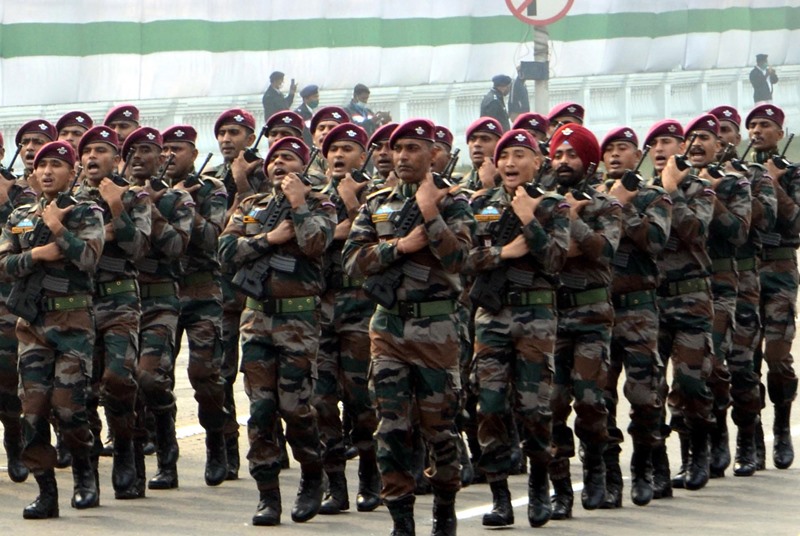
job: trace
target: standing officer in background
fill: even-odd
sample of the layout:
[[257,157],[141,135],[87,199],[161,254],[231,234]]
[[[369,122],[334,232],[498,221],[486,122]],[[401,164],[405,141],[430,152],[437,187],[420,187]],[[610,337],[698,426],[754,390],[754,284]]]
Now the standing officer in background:
[[507,75],[497,75],[492,78],[493,86],[483,99],[480,106],[480,116],[493,118],[498,122],[502,129],[501,133],[510,130],[510,122],[509,113],[505,104],[505,98],[511,90],[512,84],[512,79]]
[[768,54],[756,54],[756,60],[757,64],[751,71],[749,75],[749,79],[754,91],[753,97],[755,105],[763,102],[770,103],[773,97],[773,85],[779,81],[779,79],[774,69],[768,65]]
[[279,111],[290,109],[297,89],[297,83],[292,78],[288,95],[284,97],[280,90],[284,82],[285,74],[279,71],[275,71],[270,74],[269,81],[269,85],[262,98],[262,103],[265,123],[270,116]]
[[[34,318],[19,318],[16,333],[19,342],[19,390],[22,406],[25,442],[22,454],[23,462],[35,476],[40,494],[22,513],[27,520],[59,517],[58,494],[55,476],[56,450],[51,446],[49,418],[54,415],[73,460],[74,493],[71,505],[79,510],[100,505],[97,484],[90,460],[90,454],[94,441],[87,417],[86,396],[92,365],[92,347],[94,343],[94,321],[91,310],[95,268],[103,248],[104,234],[101,211],[95,204],[80,202],[60,209],[54,201],[60,193],[68,193],[75,175],[75,154],[69,143],[57,141],[44,145],[34,160],[43,196],[39,204],[22,206],[11,214],[0,238],[0,270],[5,278],[15,278],[18,291],[39,289],[33,298],[37,305]],[[31,241],[35,232],[49,231],[51,238],[45,245],[34,247]],[[38,279],[41,286],[29,283]]]
[[525,84],[526,80],[521,71],[523,66],[517,65],[517,75],[512,84],[508,97],[508,103],[507,107],[510,121],[516,121],[520,115],[530,113],[530,107],[528,91]]
[[[393,188],[376,191],[360,209],[343,250],[344,269],[350,277],[383,277],[387,269],[398,269],[410,262],[421,268],[413,276],[403,276],[390,304],[379,305],[370,323],[373,384],[380,418],[377,436],[379,461],[383,482],[382,496],[392,516],[395,536],[414,534],[413,514],[415,481],[412,471],[411,410],[417,407],[420,428],[431,452],[431,468],[426,471],[434,491],[432,535],[443,536],[456,534],[455,496],[460,487],[460,474],[454,422],[459,405],[460,376],[459,365],[459,334],[456,302],[461,291],[460,272],[470,249],[475,222],[465,197],[449,194],[447,188],[438,189],[429,171],[434,153],[434,124],[425,119],[413,119],[399,125],[390,138],[399,183]],[[404,236],[398,237],[390,216],[404,206],[419,209],[421,223]]]
[[300,92],[302,103],[293,111],[302,118],[305,127],[302,131],[302,136],[307,146],[311,146],[313,141],[311,135],[311,120],[315,110],[319,104],[319,87],[313,84],[304,87]]
[[354,88],[353,93],[353,97],[349,104],[344,107],[352,122],[360,126],[366,131],[368,136],[371,136],[377,128],[391,121],[391,115],[387,112],[374,112],[366,106],[371,93],[369,89],[366,85],[359,83]]

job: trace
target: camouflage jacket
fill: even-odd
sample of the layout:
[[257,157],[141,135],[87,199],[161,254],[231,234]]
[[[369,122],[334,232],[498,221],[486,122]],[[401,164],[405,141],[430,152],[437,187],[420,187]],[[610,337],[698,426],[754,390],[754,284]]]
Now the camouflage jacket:
[[728,173],[721,179],[715,191],[713,218],[709,227],[709,233],[707,245],[711,259],[730,258],[735,256],[736,248],[743,245],[747,240],[750,226],[752,206],[752,200],[749,180],[741,174],[735,173]]
[[[190,238],[185,254],[180,260],[181,275],[186,275],[201,272],[211,272],[218,275],[220,271],[220,263],[218,253],[218,240],[225,223],[226,214],[228,205],[226,189],[222,182],[216,179],[205,177],[203,181],[201,187],[190,194],[195,205],[195,210]],[[182,178],[172,180],[176,185]]]
[[137,261],[140,282],[149,283],[167,280],[176,280],[179,275],[179,260],[186,252],[191,234],[195,212],[195,204],[190,194],[184,191],[169,188],[152,206],[152,221],[150,241],[151,245],[150,249],[146,255]]
[[[773,182],[777,203],[777,215],[774,233],[771,237],[762,233],[762,239],[764,247],[792,247],[797,248],[800,244],[800,165],[791,165],[779,180]],[[756,154],[755,161],[760,163],[771,157],[776,151],[760,152]]]
[[[5,224],[12,212],[17,208],[23,205],[27,205],[36,202],[38,197],[35,191],[29,187],[27,180],[23,178],[18,178],[9,188],[7,201],[0,206],[0,224]],[[7,180],[1,177],[0,180]]]
[[247,181],[249,185],[248,191],[242,192],[238,191],[237,186],[230,169],[230,164],[226,162],[217,166],[210,171],[210,175],[221,181],[224,185],[228,196],[227,201],[227,208],[230,208],[233,204],[237,194],[241,200],[254,194],[268,191],[271,187],[259,165],[256,171],[247,177]]
[[766,173],[766,169],[761,164],[751,164],[748,171],[751,185],[751,223],[747,240],[737,250],[737,258],[742,259],[757,256],[761,250],[765,236],[767,241],[777,239],[779,245],[780,235],[773,232],[777,216],[777,201],[774,186],[771,179]]

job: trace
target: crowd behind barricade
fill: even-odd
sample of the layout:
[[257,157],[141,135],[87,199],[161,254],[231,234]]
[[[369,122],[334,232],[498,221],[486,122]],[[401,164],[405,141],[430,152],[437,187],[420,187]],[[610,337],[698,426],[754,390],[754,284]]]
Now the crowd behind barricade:
[[[420,117],[397,123],[367,107],[369,88],[358,84],[347,107],[318,107],[318,86],[304,86],[300,108],[289,111],[297,86],[282,94],[283,73],[275,72],[264,98],[265,126],[244,109],[224,110],[213,126],[223,163],[210,170],[196,147],[198,132],[189,124],[159,130],[141,124],[135,105],[112,108],[100,124],[79,110],[56,120],[30,119],[16,131],[12,162],[0,171],[0,408],[10,480],[36,479],[40,493],[22,512],[27,520],[60,516],[55,468],[72,466],[72,508],[87,509],[100,505],[99,457],[111,455],[113,499],[136,499],[179,487],[179,445],[176,438],[175,365],[184,334],[188,344],[188,371],[206,441],[205,483],[213,487],[238,478],[241,458],[234,387],[239,371],[250,402],[248,468],[259,493],[252,525],[278,525],[282,517],[281,477],[290,446],[302,474],[290,518],[297,523],[351,509],[345,464],[358,457],[357,511],[368,513],[384,505],[391,514],[393,536],[413,535],[415,495],[433,493],[433,536],[456,534],[455,497],[464,485],[487,484],[493,507],[481,520],[489,528],[515,524],[508,475],[528,473],[528,523],[534,527],[573,516],[572,458],[582,465],[581,505],[585,510],[618,508],[623,504],[622,425],[617,414],[619,383],[630,404],[630,501],[641,506],[673,495],[673,489],[700,490],[727,471],[744,478],[766,468],[764,428],[772,424],[772,464],[784,470],[794,462],[789,419],[798,384],[792,361],[800,238],[800,166],[785,159],[784,112],[771,102],[758,103],[744,118],[731,106],[719,105],[684,125],[671,118],[656,122],[644,136],[623,125],[599,139],[583,125],[584,108],[575,102],[559,103],[546,115],[522,111],[509,119],[504,100],[514,82],[500,75],[466,133],[469,173],[455,174],[458,155],[450,129]],[[671,434],[680,442],[681,459],[669,461],[665,444]],[[774,404],[774,422],[761,424],[765,403]],[[648,159],[654,175],[646,177],[639,168]],[[145,468],[148,453],[155,453],[156,468]],[[264,157],[257,150],[265,137],[269,147]]]

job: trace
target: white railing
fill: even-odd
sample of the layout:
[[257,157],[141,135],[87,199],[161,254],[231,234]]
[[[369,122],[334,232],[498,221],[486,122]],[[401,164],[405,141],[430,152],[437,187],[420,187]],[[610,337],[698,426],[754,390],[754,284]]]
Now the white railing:
[[[753,105],[748,68],[553,79],[549,82],[550,104],[571,100],[583,104],[587,110],[586,124],[600,137],[613,127],[624,125],[632,126],[642,136],[651,125],[662,118],[671,117],[684,122],[704,111],[720,104],[729,104],[738,108],[743,118]],[[414,117],[426,117],[453,130],[457,146],[465,147],[464,130],[478,116],[480,101],[491,85],[487,82],[405,87],[373,87],[369,104],[373,110],[389,110],[396,121]],[[160,129],[179,123],[192,124],[199,131],[198,148],[201,153],[217,152],[217,145],[213,135],[213,125],[220,112],[233,107],[242,107],[252,112],[260,122],[262,118],[261,94],[211,98],[205,97],[134,101],[140,109],[143,123]],[[6,139],[6,164],[13,152],[9,150],[17,128],[28,120],[41,117],[54,122],[65,112],[76,108],[91,115],[98,124],[108,110],[119,101],[101,102],[4,108],[0,110],[0,128]],[[787,129],[796,129],[800,121],[800,65],[778,67],[780,81],[775,86],[775,103],[785,109]],[[350,100],[350,90],[323,90],[321,94],[321,106],[332,104],[342,105]],[[533,83],[529,83],[530,99],[533,104]]]

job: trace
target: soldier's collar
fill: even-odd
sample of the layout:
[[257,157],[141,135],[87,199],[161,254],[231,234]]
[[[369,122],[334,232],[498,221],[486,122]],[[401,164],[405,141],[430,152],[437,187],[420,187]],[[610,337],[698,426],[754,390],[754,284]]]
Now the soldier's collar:
[[774,155],[779,154],[776,148],[764,151],[756,150],[752,151],[752,161],[759,164],[764,164],[768,160]]
[[404,198],[409,198],[413,197],[416,193],[419,185],[417,183],[413,183],[415,184],[403,182],[401,181],[397,188],[397,192]]

